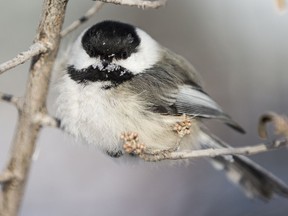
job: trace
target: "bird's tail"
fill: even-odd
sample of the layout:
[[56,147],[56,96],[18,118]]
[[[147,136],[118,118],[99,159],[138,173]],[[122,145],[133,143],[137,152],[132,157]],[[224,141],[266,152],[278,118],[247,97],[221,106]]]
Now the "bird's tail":
[[[246,157],[242,156],[230,155],[224,156],[218,156],[213,158],[212,161],[216,168],[220,168],[225,170],[228,178],[234,183],[242,188],[247,196],[259,198],[264,200],[268,200],[272,198],[274,194],[277,194],[288,198],[288,186],[282,181],[274,175],[251,160]],[[209,129],[203,128],[200,134],[201,146],[202,149],[211,148],[231,148],[231,147],[214,135],[207,130]]]

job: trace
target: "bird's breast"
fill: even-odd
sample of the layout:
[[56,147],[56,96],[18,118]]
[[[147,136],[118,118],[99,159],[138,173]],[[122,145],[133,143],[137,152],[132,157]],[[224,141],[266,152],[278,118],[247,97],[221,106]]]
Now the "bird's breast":
[[103,90],[100,83],[92,83],[88,85],[81,85],[72,80],[69,76],[65,75],[59,84],[59,95],[57,99],[57,117],[61,119],[63,128],[69,133],[78,138],[82,138],[88,143],[96,146],[104,151],[109,151],[111,152],[121,150],[124,143],[120,138],[122,133],[130,131],[138,133],[140,142],[151,148],[164,149],[171,147],[176,144],[178,139],[177,134],[173,131],[173,127],[177,121],[181,121],[181,117],[162,115],[145,110],[145,106],[138,95],[134,95],[123,92],[117,91],[117,87],[113,90]]

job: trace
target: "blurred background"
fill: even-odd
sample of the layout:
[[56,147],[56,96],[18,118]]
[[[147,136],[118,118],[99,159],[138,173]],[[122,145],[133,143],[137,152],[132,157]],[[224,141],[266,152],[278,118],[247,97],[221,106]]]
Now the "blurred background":
[[[104,19],[118,20],[134,24],[145,30],[161,43],[187,58],[201,74],[205,83],[205,89],[222,107],[228,113],[246,129],[247,135],[240,135],[219,123],[213,123],[210,128],[219,136],[234,146],[251,145],[261,142],[257,135],[257,127],[258,117],[265,112],[271,110],[280,113],[288,114],[288,41],[288,13],[280,14],[276,9],[274,0],[248,0],[234,1],[226,0],[176,1],[170,0],[166,7],[156,10],[144,10],[122,6],[107,5],[90,21],[63,41],[64,45],[72,41],[84,28]],[[171,216],[212,216],[216,215],[227,216],[285,216],[288,211],[287,199],[277,197],[268,203],[249,199],[236,187],[230,183],[222,172],[215,171],[205,159],[196,159],[185,165],[164,166],[160,164],[156,167],[141,165],[132,166],[117,163],[94,149],[78,144],[70,137],[57,129],[45,128],[40,135],[36,152],[38,156],[33,163],[21,212],[22,216],[104,215]],[[41,12],[42,1],[37,0],[23,1],[14,1],[2,0],[0,4],[0,63],[13,57],[20,51],[26,50],[32,42]],[[0,107],[0,167],[2,171],[6,162],[18,114],[13,106],[1,102]],[[0,91],[20,96],[24,94],[28,73],[29,62],[0,76]],[[288,183],[288,151],[281,150],[250,157]],[[93,3],[92,1],[71,1],[68,7],[64,26],[68,25],[74,20],[82,16]],[[51,89],[48,104],[51,113],[55,113],[54,100],[57,93]]]

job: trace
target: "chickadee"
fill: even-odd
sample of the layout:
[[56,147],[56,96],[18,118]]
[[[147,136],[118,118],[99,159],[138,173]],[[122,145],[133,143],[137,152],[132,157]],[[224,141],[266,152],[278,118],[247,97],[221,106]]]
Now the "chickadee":
[[[145,144],[147,148],[161,150],[172,148],[176,145],[179,136],[172,130],[175,123],[183,121],[183,114],[191,117],[191,132],[182,139],[178,149],[221,148],[229,147],[209,133],[202,124],[202,119],[218,119],[240,132],[244,133],[243,129],[225,113],[215,101],[203,90],[199,75],[190,63],[181,56],[162,46],[140,28],[124,23],[113,21],[103,21],[82,32],[70,49],[65,71],[59,82],[59,95],[57,101],[57,115],[61,120],[61,125],[68,133],[85,140],[90,144],[95,146],[112,157],[120,157],[124,155],[123,142],[120,137],[123,132],[132,131],[138,133],[140,141]],[[288,197],[288,187],[279,179],[244,156],[219,156],[213,158],[227,173],[228,177],[243,188],[248,195],[265,199],[271,198],[274,193]]]

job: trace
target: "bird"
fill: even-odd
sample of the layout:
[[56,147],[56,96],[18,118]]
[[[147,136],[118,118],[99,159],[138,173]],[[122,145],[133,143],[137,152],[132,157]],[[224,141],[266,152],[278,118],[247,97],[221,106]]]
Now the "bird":
[[[133,25],[117,21],[107,20],[98,23],[84,30],[69,47],[63,71],[57,83],[58,95],[56,101],[57,110],[56,115],[61,120],[61,127],[68,133],[77,138],[84,139],[87,143],[96,147],[104,153],[114,158],[135,158],[134,154],[126,154],[123,145],[123,133],[131,131],[136,132],[138,140],[150,149],[160,151],[171,149],[175,151],[214,148],[230,148],[227,144],[223,142],[208,130],[203,123],[204,119],[218,119],[240,133],[245,133],[244,129],[226,113],[222,109],[203,89],[203,83],[199,74],[191,64],[183,57],[163,46],[142,29]],[[268,200],[275,194],[288,197],[288,187],[283,181],[245,156],[230,155],[211,158],[214,164],[217,163],[226,173],[230,180],[241,187],[248,196]],[[189,119],[189,133],[185,134],[179,143],[179,134],[175,133],[175,124],[183,121],[183,116]]]

